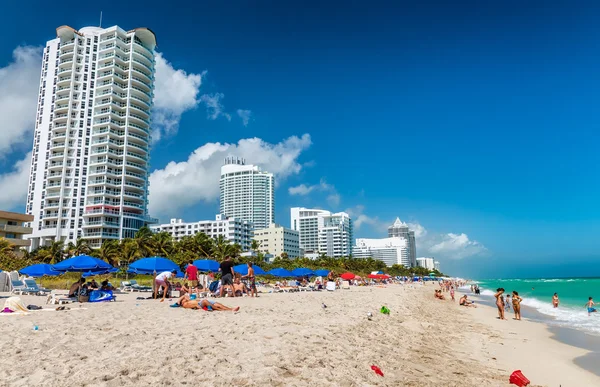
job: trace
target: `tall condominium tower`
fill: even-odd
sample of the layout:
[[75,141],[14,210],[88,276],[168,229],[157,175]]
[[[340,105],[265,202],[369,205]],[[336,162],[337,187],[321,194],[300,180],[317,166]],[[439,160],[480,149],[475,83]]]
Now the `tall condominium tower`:
[[416,244],[414,231],[409,229],[408,225],[397,218],[394,223],[388,229],[388,237],[398,237],[406,239],[409,256],[408,257],[410,263],[410,267],[414,267],[417,265],[416,256]]
[[270,224],[274,222],[274,177],[272,173],[264,172],[256,165],[245,165],[245,160],[233,157],[227,157],[221,169],[220,186],[220,214],[252,222],[254,229],[261,229],[268,228]]
[[146,27],[127,31],[115,26],[109,28],[87,27],[78,31],[67,26],[57,28],[57,38],[49,41],[44,49],[28,193],[27,212],[34,216],[32,240],[32,249],[53,241],[71,242],[80,237],[88,240],[93,247],[99,247],[105,240],[132,237],[139,228],[153,220],[147,216],[147,206],[150,133],[150,114],[153,98],[156,35]]
[[292,230],[298,231],[300,238],[300,247],[307,257],[324,254],[330,257],[337,257],[348,256],[352,254],[353,223],[350,217],[346,212],[333,213],[325,210],[296,207],[291,209],[291,226]]

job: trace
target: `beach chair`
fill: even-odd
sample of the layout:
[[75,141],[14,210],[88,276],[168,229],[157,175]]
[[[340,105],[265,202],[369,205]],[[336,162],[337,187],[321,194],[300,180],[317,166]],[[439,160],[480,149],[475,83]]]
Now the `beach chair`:
[[133,292],[134,291],[145,292],[152,291],[152,287],[139,285],[136,280],[132,280],[129,282]]
[[333,281],[328,281],[326,285],[326,290],[329,291],[335,291],[336,289],[336,283]]
[[41,295],[43,296],[49,293],[51,293],[51,289],[40,288],[34,279],[25,279],[24,282],[27,288],[28,289],[32,290],[37,295]]
[[16,294],[22,295],[27,294],[34,294],[38,293],[38,291],[34,289],[28,288],[26,284],[21,280],[12,280],[11,283],[12,288],[11,293]]
[[349,281],[342,281],[341,285],[341,289],[350,289],[350,285]]
[[130,292],[134,291],[133,290],[131,286],[131,283],[128,281],[122,281],[121,283],[120,290],[124,292],[128,291]]
[[79,300],[75,297],[68,297],[68,295],[62,294],[49,294],[46,301],[46,304],[62,304],[74,302],[78,301]]

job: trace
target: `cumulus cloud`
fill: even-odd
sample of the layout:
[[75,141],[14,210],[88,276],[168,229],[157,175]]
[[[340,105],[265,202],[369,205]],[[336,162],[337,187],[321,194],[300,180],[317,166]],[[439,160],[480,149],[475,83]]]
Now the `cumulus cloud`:
[[410,229],[415,231],[415,237],[417,245],[417,249],[420,255],[440,257],[452,259],[461,259],[469,257],[485,255],[487,253],[487,249],[484,245],[477,241],[470,239],[467,234],[463,233],[458,234],[454,233],[431,233],[424,227],[418,223],[408,223]]
[[304,196],[309,194],[314,191],[320,191],[324,192],[329,191],[335,191],[335,187],[329,184],[322,178],[318,184],[308,186],[305,184],[301,184],[297,186],[287,188],[290,195],[295,195]]
[[12,53],[13,60],[6,67],[0,68],[0,115],[1,119],[0,124],[0,158],[12,151],[14,145],[31,141],[36,117],[37,97],[39,92],[40,72],[42,61],[42,48],[27,46],[19,46]]
[[303,167],[298,161],[300,154],[311,145],[311,138],[308,133],[300,137],[292,136],[276,144],[266,142],[259,138],[240,139],[237,144],[207,143],[191,153],[186,161],[177,162],[173,161],[166,165],[165,168],[156,170],[150,174],[149,210],[152,215],[169,215],[202,201],[207,202],[214,202],[219,197],[219,187],[220,169],[223,164],[223,160],[228,156],[234,156],[245,158],[248,164],[254,164],[260,166],[263,170],[274,173],[276,184],[293,174],[298,174]]
[[221,100],[225,97],[223,93],[213,93],[211,94],[203,94],[199,99],[206,105],[207,111],[207,118],[211,120],[215,120],[222,116],[231,122],[231,115],[225,112],[223,104],[222,105]]
[[244,126],[247,126],[250,120],[252,114],[251,110],[238,109],[237,111],[237,115],[242,119],[242,122]]
[[382,221],[377,217],[373,217],[369,216],[364,213],[365,207],[362,205],[357,205],[344,211],[349,214],[353,221],[353,225],[355,230],[359,230],[363,225],[368,225],[380,233],[386,231],[389,225]]
[[337,193],[333,193],[329,195],[328,195],[326,200],[331,207],[338,207],[341,201],[341,196]]
[[173,135],[177,133],[182,114],[186,111],[196,108],[200,101],[198,97],[203,77],[206,73],[206,71],[200,74],[188,73],[181,69],[175,69],[172,64],[165,59],[161,53],[156,54],[154,105],[152,111],[152,121],[154,129],[153,134],[153,141],[159,141],[163,135]]
[[0,187],[2,187],[2,193],[0,196],[0,208],[5,209],[13,209],[24,210],[26,203],[26,198],[29,180],[31,156],[31,152],[29,152],[24,159],[16,162],[13,166],[11,171],[6,173],[0,174]]

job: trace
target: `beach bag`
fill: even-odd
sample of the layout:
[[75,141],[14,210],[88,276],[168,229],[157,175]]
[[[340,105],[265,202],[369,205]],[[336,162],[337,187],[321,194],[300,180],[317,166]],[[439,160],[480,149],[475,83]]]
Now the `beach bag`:
[[219,281],[214,281],[209,285],[209,289],[211,293],[215,293],[218,287]]

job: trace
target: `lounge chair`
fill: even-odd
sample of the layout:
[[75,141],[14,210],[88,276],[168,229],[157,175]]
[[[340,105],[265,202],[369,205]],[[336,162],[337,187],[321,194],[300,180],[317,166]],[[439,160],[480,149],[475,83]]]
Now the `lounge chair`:
[[46,304],[62,304],[67,303],[74,302],[78,301],[77,297],[68,297],[67,295],[63,294],[49,294],[47,300],[46,299]]
[[36,295],[45,295],[52,292],[50,289],[40,288],[39,286],[34,279],[25,279],[24,282],[27,288],[35,292]]
[[333,281],[328,281],[326,284],[326,290],[329,291],[335,291],[336,289],[336,283]]
[[348,281],[342,281],[341,285],[341,289],[350,289],[350,282]]
[[122,281],[121,284],[120,290],[124,292],[129,291],[133,291],[132,286],[131,288],[131,283],[128,281]]
[[12,288],[11,293],[16,294],[22,295],[27,294],[35,294],[39,293],[39,290],[32,289],[27,287],[27,286],[23,281],[19,280],[12,280],[11,283]]
[[152,287],[148,286],[143,286],[138,284],[136,280],[131,280],[130,283],[133,292],[134,291],[138,291],[142,292],[152,291]]

